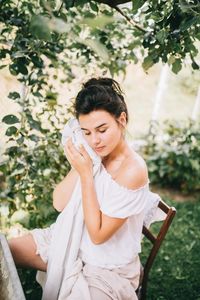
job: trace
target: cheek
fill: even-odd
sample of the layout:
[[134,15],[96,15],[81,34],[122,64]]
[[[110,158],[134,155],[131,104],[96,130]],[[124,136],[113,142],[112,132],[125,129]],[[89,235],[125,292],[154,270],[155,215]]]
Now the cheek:
[[104,139],[107,143],[109,145],[116,145],[114,144],[118,143],[118,139],[119,139],[121,135],[119,131],[120,130],[113,130],[109,132],[104,138]]

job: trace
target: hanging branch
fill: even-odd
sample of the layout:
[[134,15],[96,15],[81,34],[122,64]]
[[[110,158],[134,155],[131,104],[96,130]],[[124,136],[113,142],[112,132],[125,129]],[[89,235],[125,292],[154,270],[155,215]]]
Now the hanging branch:
[[63,7],[64,4],[63,0],[58,10],[58,15],[60,13]]
[[111,7],[112,7],[122,4],[127,3],[132,1],[130,0],[94,0],[99,3],[103,3],[109,5]]
[[128,16],[117,6],[111,6],[120,13],[127,21],[139,30],[143,32],[144,33],[148,32],[143,28],[143,27],[138,24]]
[[131,1],[129,0],[94,0],[99,3],[103,3],[118,11],[128,22],[139,30],[143,32],[144,33],[148,32],[141,26],[134,21],[121,10],[117,5],[122,4],[129,2]]

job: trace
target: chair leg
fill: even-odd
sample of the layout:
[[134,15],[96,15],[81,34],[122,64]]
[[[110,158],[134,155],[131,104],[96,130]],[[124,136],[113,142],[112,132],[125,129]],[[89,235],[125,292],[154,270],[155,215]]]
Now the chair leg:
[[143,299],[141,297],[141,287],[140,285],[136,291],[136,293],[138,300],[139,300]]
[[147,289],[146,285],[143,285],[141,289],[141,295],[140,300],[146,300],[146,287]]

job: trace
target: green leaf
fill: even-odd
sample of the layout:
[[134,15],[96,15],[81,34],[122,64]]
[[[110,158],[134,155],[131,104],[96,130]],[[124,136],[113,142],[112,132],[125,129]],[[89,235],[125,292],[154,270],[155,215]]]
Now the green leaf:
[[165,30],[164,29],[160,31],[156,34],[156,36],[157,40],[161,43],[159,44],[164,44],[165,40],[167,36],[167,34]]
[[90,5],[91,9],[96,12],[100,11],[99,10],[97,3],[93,2],[91,2]]
[[175,62],[176,58],[172,55],[170,55],[168,60],[168,64],[171,65]]
[[9,69],[11,73],[11,74],[15,76],[20,73],[24,75],[27,75],[28,74],[28,70],[26,66],[27,63],[28,65],[28,61],[24,58],[20,58],[16,60],[15,61],[13,64],[9,65]]
[[16,62],[18,70],[18,72],[24,75],[27,75],[28,74],[28,70],[27,67],[29,63],[28,59],[25,58],[25,57],[21,57],[17,59]]
[[[88,3],[88,0],[76,0],[76,5],[79,6],[77,5],[84,6],[84,4]],[[65,2],[69,2],[67,1],[71,2],[69,0],[65,0]],[[74,3],[74,0],[70,0],[73,1]]]
[[66,9],[68,9],[74,6],[74,0],[64,0],[65,5]]
[[7,65],[1,65],[0,68],[1,69],[5,68]]
[[49,100],[55,100],[56,102],[58,95],[58,93],[57,92],[53,92],[50,90],[51,91],[47,91],[46,95],[46,99]]
[[142,7],[145,2],[145,0],[132,0],[132,8],[133,12],[137,12],[138,9]]
[[44,63],[43,64],[43,60],[39,57],[40,56],[35,55],[31,56],[31,60],[35,67],[42,68]]
[[30,24],[30,30],[35,37],[41,40],[48,41],[52,40],[51,39],[51,33],[48,25],[49,19],[43,16],[39,15],[36,15],[32,17]]
[[7,153],[10,157],[14,157],[17,153],[20,153],[20,148],[17,146],[13,146],[6,149],[6,155]]
[[16,141],[18,145],[22,145],[24,142],[24,137],[22,135],[21,137],[16,140]]
[[28,122],[30,126],[32,129],[37,129],[35,130],[41,131],[42,129],[41,130],[41,126],[40,122],[33,119],[32,115],[28,114],[27,115]]
[[182,64],[181,59],[176,59],[174,63],[172,65],[172,71],[176,74],[181,70],[182,66]]
[[7,129],[5,134],[8,136],[10,136],[16,134],[16,133],[18,129],[14,126],[12,126]]
[[8,96],[8,98],[15,100],[20,98],[20,94],[17,92],[10,92]]
[[49,22],[47,23],[49,28],[53,31],[55,31],[61,34],[64,33],[70,33],[72,29],[71,24],[63,21],[62,19],[54,17],[47,21]]
[[107,48],[100,42],[98,40],[88,39],[82,40],[84,39],[79,39],[80,42],[85,45],[92,49],[103,61],[107,62],[109,60],[109,56]]
[[143,67],[146,72],[154,63],[154,62],[151,56],[146,56],[148,57],[144,58],[144,60],[142,64]]
[[10,64],[9,66],[9,70],[12,75],[15,76],[19,73],[18,70],[17,65],[13,63],[14,64]]
[[196,24],[200,22],[200,18],[199,17],[195,17],[191,18],[191,17],[187,19],[184,19],[180,26],[180,28],[183,32],[184,31],[191,27],[191,26]]
[[83,18],[80,22],[80,24],[86,24],[93,29],[99,28],[102,29],[108,24],[112,23],[116,20],[112,17],[106,16],[104,15],[99,16],[94,18]]
[[20,122],[18,118],[14,115],[7,115],[2,119],[2,123],[3,122],[10,125],[11,124],[19,123]]
[[195,70],[199,70],[200,68],[200,66],[193,60],[192,64],[192,68]]
[[19,209],[19,210],[13,213],[10,220],[12,224],[19,223],[25,226],[26,227],[28,227],[29,223],[30,215],[29,217],[29,212],[22,209]]
[[39,137],[34,134],[27,136],[31,139],[30,140],[37,142],[39,141]]

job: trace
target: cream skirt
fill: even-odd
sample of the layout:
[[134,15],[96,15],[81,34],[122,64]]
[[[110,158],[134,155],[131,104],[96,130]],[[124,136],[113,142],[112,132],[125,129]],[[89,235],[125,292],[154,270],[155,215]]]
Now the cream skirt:
[[[108,269],[100,267],[87,264],[81,261],[81,263],[77,269],[77,273],[76,275],[77,279],[73,287],[69,296],[64,297],[65,292],[64,289],[64,279],[62,286],[62,295],[57,299],[62,300],[66,299],[71,300],[78,300],[82,299],[93,300],[136,300],[138,299],[135,292],[137,288],[139,283],[140,269],[140,261],[139,256],[136,256],[134,261],[125,266],[117,268],[112,269]],[[37,247],[37,251],[36,254],[40,255],[44,262],[48,262],[48,250],[51,238],[51,232],[50,227],[46,229],[35,229],[30,232],[33,237]]]

